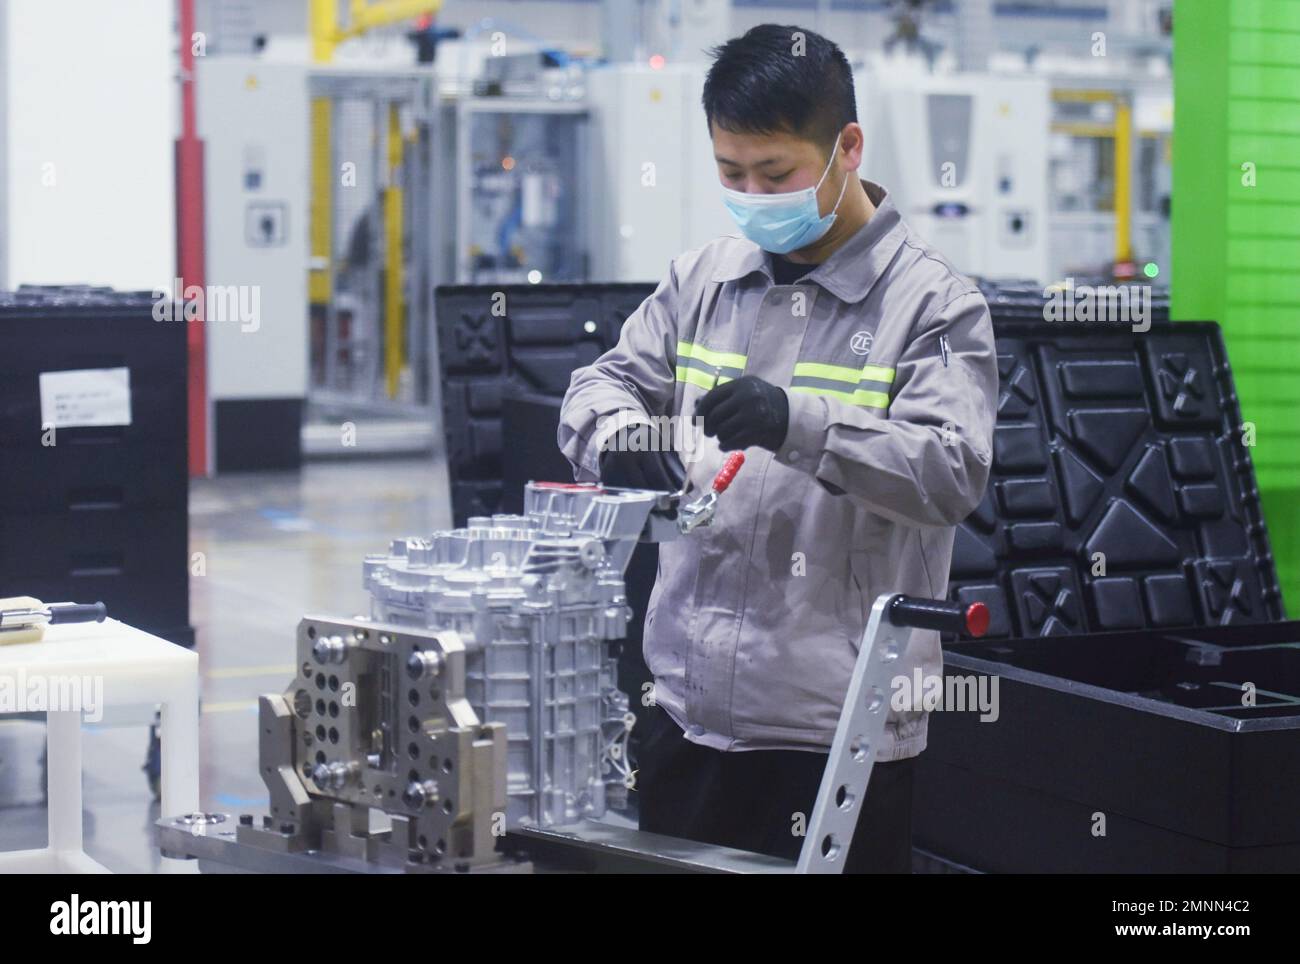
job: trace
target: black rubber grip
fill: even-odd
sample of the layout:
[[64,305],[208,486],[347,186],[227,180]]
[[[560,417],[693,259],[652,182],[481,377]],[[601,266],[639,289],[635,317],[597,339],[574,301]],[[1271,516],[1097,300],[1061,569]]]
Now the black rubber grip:
[[964,604],[949,601],[910,597],[901,595],[894,598],[889,609],[889,620],[896,625],[935,630],[962,635],[982,636],[988,627],[988,610],[982,603]]
[[63,603],[50,604],[50,624],[72,623],[79,622],[101,622],[107,617],[106,605],[102,601],[91,604]]

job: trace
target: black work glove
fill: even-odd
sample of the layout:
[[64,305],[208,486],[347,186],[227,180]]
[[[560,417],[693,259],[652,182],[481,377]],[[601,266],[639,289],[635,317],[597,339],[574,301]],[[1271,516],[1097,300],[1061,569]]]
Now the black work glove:
[[714,387],[697,403],[695,414],[703,419],[703,434],[718,439],[719,447],[726,451],[758,446],[774,452],[785,442],[789,421],[789,403],[785,391],[754,376],[745,376]]
[[606,486],[676,492],[684,486],[687,474],[680,458],[672,449],[665,449],[655,428],[644,423],[635,423],[607,439],[599,460],[600,480]]

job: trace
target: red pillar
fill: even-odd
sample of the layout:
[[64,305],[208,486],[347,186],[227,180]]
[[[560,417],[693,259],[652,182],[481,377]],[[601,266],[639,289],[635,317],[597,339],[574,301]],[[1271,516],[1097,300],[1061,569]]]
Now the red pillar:
[[[204,230],[203,145],[197,134],[193,41],[195,30],[195,0],[177,0],[181,73],[181,132],[175,151],[177,268],[184,288],[205,285]],[[186,322],[188,353],[188,385],[189,469],[191,477],[205,476],[208,471],[208,414],[205,331],[203,323]]]

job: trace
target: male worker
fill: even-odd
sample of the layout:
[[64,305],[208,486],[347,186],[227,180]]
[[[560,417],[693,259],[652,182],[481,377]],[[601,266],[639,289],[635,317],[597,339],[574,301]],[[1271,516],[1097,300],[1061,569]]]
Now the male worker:
[[[674,415],[702,422],[702,446],[686,459],[691,484],[705,490],[727,451],[744,450],[747,460],[721,502],[713,524],[660,547],[659,573],[646,614],[644,645],[656,705],[642,742],[637,781],[641,829],[795,859],[811,814],[871,604],[883,592],[944,598],[955,527],[981,501],[989,474],[997,376],[990,317],[980,292],[910,231],[882,187],[855,177],[864,150],[848,60],[835,44],[809,30],[768,24],[757,27],[717,49],[702,95],[725,202],[745,238],[723,237],[677,257],[657,289],[626,321],[617,346],[574,374],[562,408],[559,444],[580,478],[614,486],[677,489],[682,465],[662,431],[652,451],[628,442],[628,432]],[[921,711],[891,711],[845,869],[910,872],[911,760],[926,747],[927,716]],[[942,673],[938,634],[916,630],[898,665],[898,677]]]

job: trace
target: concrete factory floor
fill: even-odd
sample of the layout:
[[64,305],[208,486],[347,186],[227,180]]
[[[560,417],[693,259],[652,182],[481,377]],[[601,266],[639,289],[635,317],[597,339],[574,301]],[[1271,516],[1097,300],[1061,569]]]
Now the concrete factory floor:
[[[361,582],[362,556],[383,549],[394,536],[427,534],[450,525],[451,513],[444,472],[430,459],[311,463],[300,472],[237,474],[191,484],[191,553],[203,552],[206,574],[191,577],[191,622],[197,630],[201,672],[201,792],[204,809],[237,812],[266,805],[266,793],[257,771],[256,697],[262,692],[283,690],[293,676],[295,627],[305,612],[352,615],[369,610]],[[159,813],[141,769],[148,742],[148,727],[88,725],[84,731],[85,840],[88,853],[116,872],[151,872],[161,865],[152,830]],[[0,718],[0,851],[44,846],[46,813],[42,802],[40,758],[44,742],[43,722]]]

